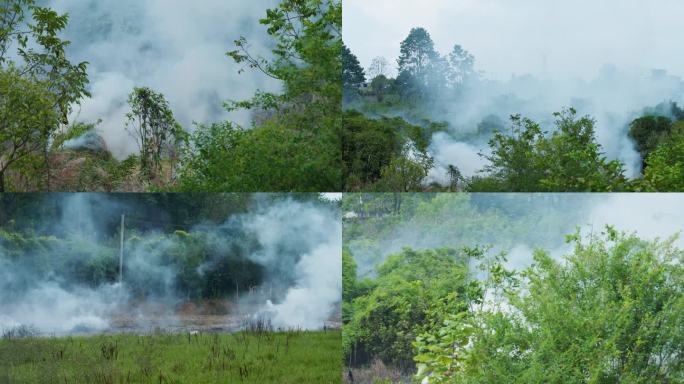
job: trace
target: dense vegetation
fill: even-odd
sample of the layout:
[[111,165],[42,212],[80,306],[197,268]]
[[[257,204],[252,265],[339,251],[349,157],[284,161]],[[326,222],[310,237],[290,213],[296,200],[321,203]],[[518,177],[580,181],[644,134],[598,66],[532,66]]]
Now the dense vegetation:
[[[355,55],[347,48],[343,48],[343,99],[344,105],[343,142],[344,182],[346,191],[453,191],[460,190],[476,192],[575,191],[681,191],[683,178],[681,125],[684,115],[676,103],[666,102],[653,108],[644,108],[643,116],[635,119],[625,129],[642,159],[641,176],[634,179],[625,176],[625,165],[618,160],[607,158],[596,137],[596,121],[590,116],[580,116],[572,105],[555,113],[555,125],[548,127],[519,114],[512,115],[507,125],[494,109],[475,127],[468,127],[463,131],[444,122],[468,97],[486,82],[474,68],[475,58],[458,44],[445,57],[438,53],[428,32],[422,28],[413,28],[401,45],[396,78],[390,77],[389,64],[381,56],[375,59],[368,70],[364,71]],[[429,147],[436,132],[456,142],[467,143],[479,149],[483,165],[477,174],[465,178],[460,168],[463,164],[442,164],[443,169],[436,169]],[[446,173],[438,179],[429,176],[431,170]],[[469,113],[467,105],[461,113]]]
[[124,335],[106,335],[89,337],[0,339],[0,382],[25,383],[90,383],[97,384],[120,383],[213,383],[220,382],[253,383],[335,383],[341,382],[339,357],[340,347],[340,331],[306,332],[293,330],[285,332],[249,332],[234,334],[154,334],[146,336]]
[[[524,203],[539,204],[539,200],[500,196],[487,197],[419,194],[404,196],[399,211],[393,194],[377,195],[367,194],[344,199],[345,210],[353,209],[359,216],[346,218],[343,266],[343,348],[349,376],[365,382],[410,382],[416,379],[432,383],[662,383],[683,381],[684,299],[684,251],[673,245],[676,238],[644,241],[635,234],[622,233],[609,226],[601,232],[575,233],[564,238],[569,250],[561,260],[543,249],[556,249],[563,239],[561,232],[572,233],[572,229],[541,232],[551,221],[534,225],[544,212],[560,221],[579,222],[567,216],[574,208],[564,203],[558,210],[546,208],[536,211]],[[536,238],[546,238],[535,251],[527,250],[531,264],[511,266],[508,253],[499,251]],[[416,247],[392,251],[394,245],[408,242]],[[406,240],[408,220],[414,237]],[[498,235],[490,239],[483,232]],[[490,244],[487,248],[472,244]],[[386,212],[378,216],[369,212]]]
[[388,253],[399,252],[406,246],[423,249],[446,247],[457,249],[466,246],[474,248],[483,244],[497,244],[497,250],[508,249],[522,242],[531,246],[544,248],[554,246],[558,237],[573,231],[575,223],[581,222],[582,214],[601,195],[564,198],[563,194],[534,194],[525,199],[517,194],[469,194],[425,193],[393,194],[360,193],[345,195],[342,201],[343,212],[354,212],[354,216],[344,222],[343,240],[345,247],[354,254],[360,276],[372,275],[376,265],[382,262]]
[[496,265],[491,271],[490,279],[483,284],[496,298],[467,315],[451,313],[442,327],[419,337],[415,343],[419,377],[429,377],[429,382],[488,383],[500,382],[523,383],[560,382],[593,383],[657,383],[678,382],[684,378],[683,317],[684,252],[672,246],[672,241],[644,241],[635,236],[617,232],[608,227],[604,234],[583,239],[578,235],[571,237],[576,249],[561,262],[542,251],[535,252],[535,264],[521,273],[511,273]]
[[407,249],[400,253],[391,256],[378,268],[376,277],[370,281],[362,282],[356,286],[354,279],[356,270],[348,269],[347,281],[351,283],[351,289],[347,288],[345,300],[350,306],[344,329],[343,349],[352,365],[367,362],[373,357],[408,371],[414,366],[413,359],[414,354],[412,343],[419,335],[442,324],[444,313],[458,313],[467,309],[463,304],[463,299],[479,295],[477,287],[469,282],[467,258],[449,249],[428,250],[418,252]]
[[114,158],[96,129],[99,122],[70,121],[72,108],[88,96],[87,62],[71,63],[65,54],[69,43],[59,37],[69,22],[68,15],[61,15],[33,0],[9,0],[0,5],[0,164],[0,191],[139,191],[148,190],[203,191],[331,191],[341,190],[341,88],[340,84],[341,2],[318,0],[283,0],[261,20],[273,42],[272,54],[267,58],[256,56],[249,50],[249,42],[243,37],[235,41],[235,49],[226,54],[243,70],[257,70],[283,84],[279,94],[259,92],[250,100],[225,102],[227,110],[247,109],[252,111],[251,127],[244,127],[230,121],[199,125],[192,130],[180,126],[174,118],[172,108],[163,95],[149,88],[133,88],[128,101],[130,109],[126,128],[138,145],[139,153],[123,160]]

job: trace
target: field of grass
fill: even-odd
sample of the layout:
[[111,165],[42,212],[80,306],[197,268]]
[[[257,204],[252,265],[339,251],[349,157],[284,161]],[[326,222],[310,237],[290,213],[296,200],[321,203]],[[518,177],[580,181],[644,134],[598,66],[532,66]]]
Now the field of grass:
[[154,383],[158,384],[189,383],[341,383],[341,331],[307,332],[303,331],[283,332],[245,332],[233,334],[159,334],[146,336],[128,335],[106,335],[82,337],[48,338],[25,338],[0,340],[0,383],[58,383],[62,384],[81,383],[103,384],[134,383]]

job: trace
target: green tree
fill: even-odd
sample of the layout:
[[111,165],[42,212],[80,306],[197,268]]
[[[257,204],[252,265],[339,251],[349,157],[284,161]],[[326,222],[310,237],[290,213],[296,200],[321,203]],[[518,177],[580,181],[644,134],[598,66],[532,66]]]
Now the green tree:
[[403,192],[421,191],[423,182],[428,175],[430,169],[433,167],[434,161],[427,153],[419,151],[411,143],[407,143],[401,155],[393,157],[388,165],[384,166],[381,170],[381,178],[378,182],[383,191]]
[[650,115],[644,116],[634,120],[630,123],[628,135],[635,141],[636,148],[642,158],[642,165],[645,166],[647,157],[655,150],[670,133],[672,129],[672,122],[668,117]]
[[[60,126],[68,123],[67,118],[73,105],[89,94],[85,88],[88,82],[86,71],[87,62],[72,64],[66,57],[66,49],[70,42],[58,38],[58,34],[67,26],[68,15],[60,15],[48,8],[36,6],[34,0],[8,0],[0,4],[0,68],[4,80],[0,95],[4,111],[14,111],[3,115],[1,123],[3,138],[0,148],[0,192],[5,190],[7,171],[12,168],[18,173],[27,174],[28,169],[40,169],[44,175],[43,180],[34,180],[33,185],[45,185],[50,190],[49,150],[51,137],[56,134]],[[26,87],[27,94],[22,96],[19,84]],[[16,48],[17,55],[8,54]],[[30,13],[32,21],[26,21]],[[37,119],[42,119],[41,124],[37,124]]]
[[[544,139],[544,134],[539,125],[530,119],[519,116],[515,115],[511,117],[511,133],[507,134],[498,130],[489,142],[492,154],[484,157],[491,163],[483,168],[489,179],[493,179],[500,185],[501,190],[523,192],[534,191],[536,190],[545,170],[541,169],[537,166],[538,159],[536,149]],[[471,185],[470,189],[474,190],[475,185]]]
[[[323,113],[339,110],[341,97],[340,75],[343,69],[341,59],[342,44],[341,37],[341,5],[340,1],[308,0],[283,0],[276,8],[267,10],[266,17],[260,20],[261,24],[268,26],[268,34],[275,39],[275,47],[272,51],[273,59],[269,60],[259,56],[253,56],[249,51],[249,42],[243,37],[235,41],[236,49],[227,53],[236,63],[257,69],[268,76],[283,82],[284,92],[280,94],[258,92],[252,100],[226,103],[229,109],[259,106],[281,110],[296,110],[308,105],[313,113],[318,108],[323,108],[315,117]],[[311,125],[312,130],[317,125]]]
[[646,165],[644,171],[644,181],[645,189],[649,191],[666,191],[670,192],[679,191],[684,191],[684,122],[678,122],[673,125],[672,133],[653,151],[650,154],[646,160]]
[[[428,155],[428,148],[431,136],[438,125],[431,124],[427,127],[410,124],[400,117],[371,119],[356,111],[345,111],[342,145],[343,175],[345,182],[345,190],[380,190],[400,192],[422,189],[421,185],[435,161]],[[384,77],[379,76],[376,80]]]
[[367,71],[369,79],[372,81],[377,77],[381,75],[387,77],[389,74],[389,62],[383,56],[378,56],[373,59]]
[[435,85],[430,80],[435,70],[436,65],[440,60],[439,55],[434,48],[434,44],[428,32],[423,28],[412,28],[408,36],[401,42],[400,51],[400,55],[398,59],[398,74],[397,82],[401,92],[406,97],[415,97],[419,100],[424,100],[431,85]]
[[4,192],[6,188],[6,176],[9,170],[16,165],[25,165],[36,160],[35,155],[40,154],[47,139],[59,123],[60,117],[54,109],[54,95],[47,91],[42,83],[36,82],[21,76],[17,69],[6,70],[0,70],[0,88],[2,92],[0,96],[0,143],[2,143],[2,157],[0,157],[0,192]]
[[258,125],[247,129],[228,123],[201,126],[191,140],[194,150],[185,157],[179,173],[179,190],[307,191],[340,190],[342,182],[341,167],[341,108],[342,88],[340,78],[342,71],[341,55],[342,43],[340,34],[342,13],[340,0],[284,0],[275,8],[267,10],[266,17],[260,20],[274,40],[274,48],[270,59],[252,55],[245,37],[235,41],[236,49],[227,53],[236,63],[258,70],[283,84],[283,92],[278,94],[258,91],[251,100],[226,102],[228,111],[242,108],[267,110],[270,117]]
[[322,172],[323,169],[329,169],[334,160],[329,147],[331,139],[325,135],[305,135],[293,134],[298,128],[297,122],[282,119],[268,121],[257,129],[245,129],[229,122],[198,126],[192,135],[193,150],[183,157],[178,189],[196,191],[279,191],[318,192],[322,190],[336,190],[331,186],[339,184],[340,177],[339,168],[332,172]]
[[356,264],[352,256],[346,248],[343,252],[342,267],[343,265],[343,300],[349,301],[353,298],[354,292],[356,285]]
[[356,111],[346,111],[344,115],[344,126],[342,144],[343,168],[343,176],[345,180],[345,190],[355,190],[366,186],[380,179],[382,169],[389,164],[394,154],[400,153],[402,146],[402,140],[395,127],[384,120],[377,120],[369,119]]
[[345,354],[356,356],[356,361],[352,358],[353,365],[367,363],[372,358],[378,358],[406,369],[412,368],[413,348],[412,343],[417,336],[442,324],[445,314],[467,311],[470,302],[480,300],[481,292],[477,283],[469,279],[468,265],[469,255],[449,249],[417,251],[406,249],[400,253],[389,257],[377,270],[378,275],[374,282],[374,288],[364,295],[356,297],[352,302],[353,314],[350,320],[343,329],[343,341]]
[[365,76],[364,71],[359,62],[357,57],[351,52],[347,46],[343,44],[342,47],[342,83],[344,100],[348,101],[353,100],[358,93],[358,88],[364,84],[365,80]]
[[[553,132],[549,140],[543,141],[540,148],[541,168],[546,170],[546,174],[539,183],[542,191],[618,191],[625,188],[626,181],[623,166],[618,160],[608,161],[602,153],[602,146],[596,142],[594,126],[596,121],[587,116],[577,118],[575,109],[571,108],[555,114],[557,131]],[[542,154],[551,154],[546,156]]]
[[[673,245],[674,239],[663,241],[645,241],[635,236],[617,232],[609,226],[603,235],[594,235],[585,240],[579,233],[568,238],[575,244],[574,251],[561,261],[542,251],[534,253],[535,264],[519,275],[522,283],[518,288],[510,288],[495,299],[505,304],[481,311],[470,320],[462,319],[468,326],[443,328],[433,334],[442,336],[450,332],[460,341],[465,334],[470,345],[457,348],[459,358],[450,371],[423,372],[431,383],[665,383],[680,382],[684,374],[684,317],[680,316],[684,308],[684,253]],[[505,277],[499,285],[508,284]]]
[[161,174],[162,170],[162,160],[176,158],[187,138],[185,131],[176,121],[170,108],[164,96],[146,87],[140,88],[135,87],[128,99],[131,110],[127,115],[127,123],[126,128],[131,136],[135,139],[140,150],[140,171],[145,178],[152,179]]
[[503,191],[528,192],[537,191],[595,191],[619,191],[627,188],[627,182],[624,176],[623,164],[616,160],[608,161],[602,153],[600,144],[595,141],[594,122],[589,116],[578,118],[573,107],[554,114],[557,129],[550,134],[545,133],[536,122],[518,115],[512,116],[512,131],[510,135],[497,131],[489,143],[492,153],[484,156],[490,163],[482,170],[489,175],[484,179],[476,179],[469,186],[470,191],[482,190],[481,185],[491,188],[496,186]]
[[448,55],[447,60],[448,64],[447,79],[449,86],[456,88],[475,75],[474,64],[475,60],[474,56],[457,44],[453,48],[452,52]]
[[454,165],[448,165],[447,169],[447,173],[449,178],[449,191],[458,191],[458,183],[463,180],[463,177],[459,169]]
[[352,255],[347,249],[343,249],[342,258],[342,317],[344,322],[348,322],[351,312],[351,302],[355,296],[357,287],[357,274],[356,263]]
[[389,79],[384,75],[381,74],[373,78],[370,85],[371,90],[374,95],[379,103],[383,102],[387,93],[389,93],[393,86],[393,80]]

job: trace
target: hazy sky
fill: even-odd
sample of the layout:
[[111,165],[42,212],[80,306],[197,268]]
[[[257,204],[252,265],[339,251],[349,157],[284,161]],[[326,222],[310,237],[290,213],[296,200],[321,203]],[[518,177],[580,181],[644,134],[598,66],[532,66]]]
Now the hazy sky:
[[343,24],[345,41],[366,69],[374,56],[385,56],[395,68],[400,44],[412,27],[423,26],[429,31],[439,52],[446,55],[456,42],[475,55],[477,68],[498,79],[508,78],[512,74],[532,73],[539,76],[593,78],[604,63],[611,63],[624,70],[647,70],[658,68],[680,76],[684,74],[684,55],[676,53],[684,32],[681,17],[684,13],[684,0],[659,0],[648,2],[640,0],[584,0],[562,1],[536,0],[372,0],[344,0],[343,5],[344,17]]
[[[137,151],[133,140],[124,129],[125,115],[129,109],[126,100],[133,87],[147,86],[165,94],[177,118],[185,128],[191,129],[193,122],[208,123],[228,117],[222,108],[223,101],[230,99],[239,100],[250,97],[256,89],[275,90],[280,86],[264,75],[248,69],[242,74],[237,74],[240,67],[224,54],[234,48],[233,41],[244,35],[250,42],[253,52],[266,53],[272,42],[266,32],[266,27],[257,22],[265,16],[266,10],[277,4],[276,0],[245,1],[241,0],[144,0],[42,0],[50,7],[69,14],[70,18],[64,37],[72,42],[68,52],[70,61],[90,61],[88,70],[92,98],[84,100],[78,119],[92,122],[103,119],[99,129],[113,153],[120,156]],[[248,115],[235,116],[242,123],[248,122]]]

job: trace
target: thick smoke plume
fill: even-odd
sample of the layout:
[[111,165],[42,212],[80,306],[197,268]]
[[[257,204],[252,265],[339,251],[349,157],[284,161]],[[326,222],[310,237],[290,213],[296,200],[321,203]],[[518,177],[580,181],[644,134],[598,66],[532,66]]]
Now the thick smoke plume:
[[[327,321],[338,316],[341,294],[341,221],[339,211],[331,205],[293,199],[275,195],[253,195],[248,212],[234,214],[220,221],[195,224],[189,230],[128,229],[125,236],[123,282],[118,282],[119,236],[117,223],[122,213],[137,209],[127,197],[98,194],[63,194],[57,203],[63,207],[62,216],[31,231],[45,235],[12,231],[13,222],[3,223],[0,244],[0,332],[23,326],[35,328],[38,333],[59,335],[123,331],[144,332],[156,327],[171,330],[188,330],[178,310],[192,301],[194,279],[186,276],[226,279],[222,277],[247,265],[258,278],[251,286],[238,286],[239,291],[223,297],[222,301],[232,309],[215,325],[217,329],[238,330],[245,320],[268,317],[275,327],[313,329],[322,328]],[[199,245],[207,258],[192,271],[183,270],[178,261],[197,256],[191,249]],[[84,268],[117,277],[107,279],[94,272],[91,281],[78,281],[72,277],[78,272],[81,277]]]
[[239,75],[239,67],[224,54],[233,47],[233,41],[244,35],[250,41],[253,52],[267,55],[271,43],[264,27],[257,22],[265,16],[265,10],[276,4],[275,0],[248,2],[236,0],[203,0],[191,2],[179,0],[119,1],[86,0],[82,1],[44,0],[44,4],[60,12],[69,12],[70,20],[64,37],[72,42],[67,54],[71,61],[88,61],[91,97],[85,100],[75,116],[79,121],[94,122],[102,118],[102,123],[98,128],[113,153],[120,157],[136,151],[135,141],[125,132],[126,113],[130,111],[126,99],[135,87],[150,87],[164,94],[179,122],[187,129],[192,129],[193,122],[208,123],[229,117],[247,125],[249,118],[246,114],[230,115],[221,108],[225,100],[238,100],[249,98],[257,89],[277,91],[279,84],[265,76],[249,70]]
[[[252,254],[251,258],[258,263],[269,267],[274,266],[273,273],[290,275],[296,281],[287,291],[282,302],[273,305],[270,301],[264,309],[264,313],[270,315],[276,327],[290,327],[319,328],[330,318],[334,305],[341,300],[341,266],[342,230],[341,219],[312,206],[303,206],[299,204],[289,204],[274,207],[260,215],[248,216],[244,224],[247,229],[255,233],[262,247],[261,251]],[[301,252],[292,252],[299,257],[291,259],[284,258],[287,249],[306,250]]]
[[427,114],[437,120],[448,121],[450,130],[446,133],[441,132],[434,135],[430,150],[436,161],[437,171],[433,176],[436,180],[444,182],[447,172],[438,172],[450,164],[458,165],[465,176],[472,176],[487,163],[478,153],[487,153],[488,147],[487,140],[491,131],[480,133],[476,132],[479,127],[486,126],[507,132],[510,125],[508,119],[511,115],[520,114],[539,122],[546,131],[555,130],[553,113],[568,107],[574,107],[580,115],[590,115],[594,120],[597,139],[608,159],[617,159],[625,164],[628,176],[637,177],[641,170],[641,159],[628,135],[629,123],[643,114],[645,109],[670,101],[682,104],[684,100],[684,83],[681,78],[657,72],[622,72],[611,66],[605,66],[593,80],[543,80],[530,75],[512,78],[506,82],[484,79],[476,80],[463,86],[463,92],[456,97],[445,96],[443,107],[438,110],[425,110]]

